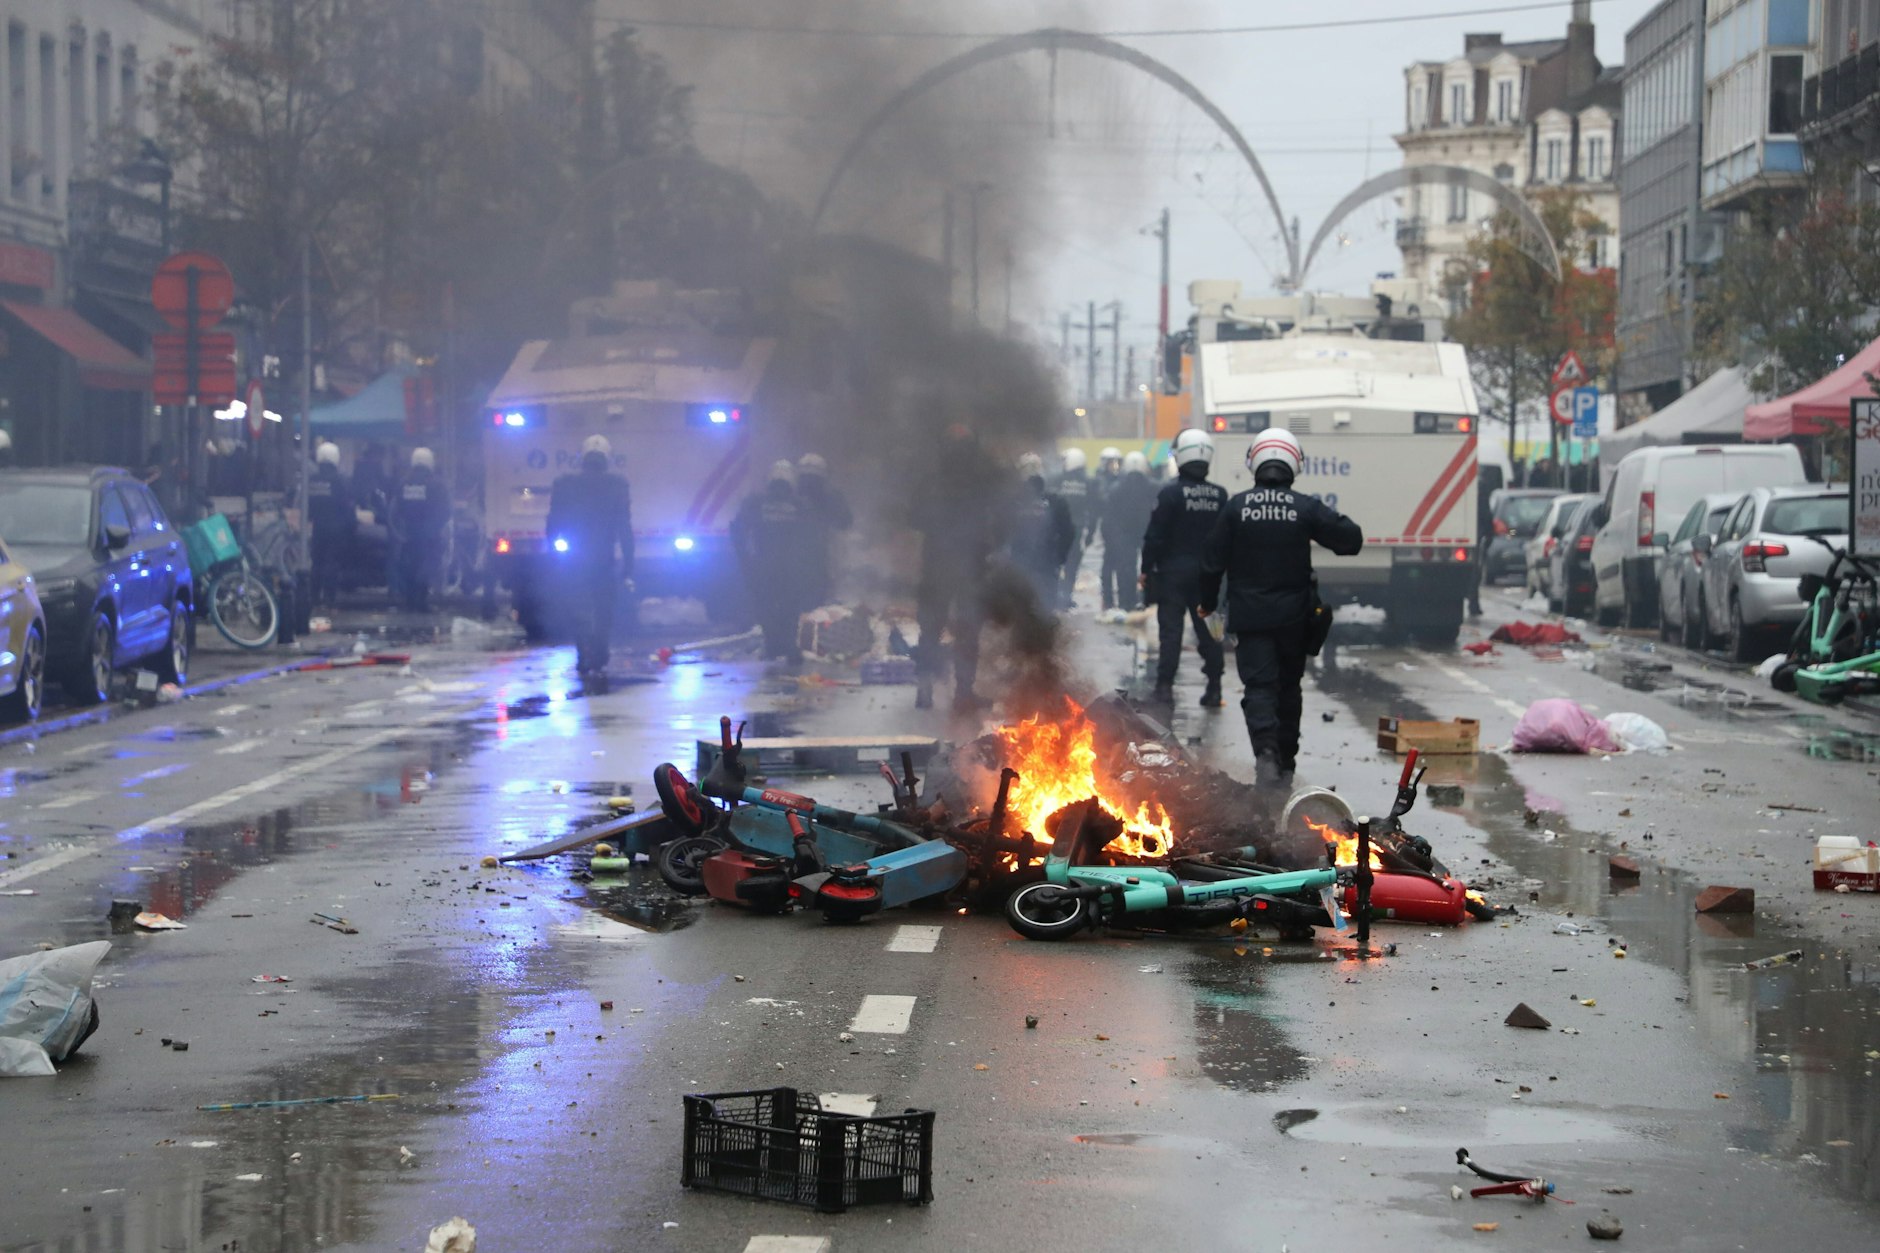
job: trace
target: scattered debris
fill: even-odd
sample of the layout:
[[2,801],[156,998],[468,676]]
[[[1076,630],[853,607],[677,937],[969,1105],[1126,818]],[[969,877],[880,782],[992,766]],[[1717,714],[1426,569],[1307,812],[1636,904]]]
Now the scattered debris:
[[1603,721],[1595,718],[1576,702],[1566,698],[1550,698],[1532,702],[1514,729],[1511,746],[1515,752],[1565,753],[1581,754],[1621,752],[1621,747]]
[[497,858],[493,855],[485,855],[480,860],[479,865],[483,868],[497,868],[500,864]]
[[1478,720],[1458,717],[1447,721],[1399,719],[1382,715],[1378,720],[1378,748],[1396,754],[1404,754],[1415,748],[1421,755],[1472,755],[1478,751],[1480,725]]
[[178,1052],[188,1051],[190,1046],[188,1041],[177,1039],[171,1041],[170,1047],[173,1051]]
[[1163,973],[1164,967],[1160,964],[1149,964],[1138,967],[1139,973],[1150,974],[1158,974]]
[[1037,1028],[1039,1021],[1038,1016],[1029,1014],[1025,1016],[1025,1026],[1029,1031]]
[[284,984],[292,982],[291,978],[286,976],[266,974],[252,976],[251,982],[269,984]]
[[1670,749],[1669,737],[1663,727],[1649,718],[1635,713],[1614,713],[1603,719],[1608,731],[1625,752],[1665,753]]
[[1743,963],[1742,968],[1747,971],[1755,971],[1798,963],[1804,958],[1804,950],[1796,949],[1761,959]]
[[1431,805],[1458,806],[1463,803],[1465,794],[1462,786],[1458,784],[1429,784],[1426,789],[1426,795]]
[[1600,1215],[1587,1221],[1587,1229],[1590,1236],[1597,1240],[1618,1240],[1624,1231],[1619,1220],[1608,1212],[1602,1211]]
[[139,912],[132,921],[139,928],[152,931],[186,929],[187,925],[154,911]]
[[0,1077],[54,1075],[55,1065],[71,1057],[97,1027],[98,1017],[91,990],[96,967],[111,947],[110,941],[101,940],[0,960]]
[[1639,879],[1641,875],[1641,870],[1638,862],[1633,858],[1622,855],[1614,855],[1609,858],[1609,876],[1614,879]]
[[1768,803],[1763,807],[1773,811],[1784,811],[1814,814],[1822,814],[1827,811],[1817,807],[1787,803]]
[[320,925],[344,934],[358,934],[357,930],[347,919],[316,912],[310,920],[315,925]]
[[423,1253],[476,1253],[477,1237],[475,1228],[466,1220],[461,1217],[454,1217],[430,1231]]
[[1504,1019],[1505,1024],[1512,1027],[1542,1030],[1551,1029],[1551,1022],[1524,1002],[1521,1002]]
[[1702,913],[1745,914],[1754,912],[1755,894],[1753,889],[1713,885],[1703,890],[1697,897],[1694,904],[1695,912]]
[[326,1104],[376,1102],[400,1099],[400,1094],[383,1093],[346,1096],[335,1096],[210,1104],[196,1106],[198,1112],[220,1112]]
[[1532,624],[1520,621],[1499,626],[1489,637],[1491,643],[1504,643],[1519,647],[1558,647],[1568,644],[1579,644],[1584,642],[1578,634],[1557,623]]
[[1496,1231],[1499,1227],[1499,1222],[1480,1222],[1473,1224],[1473,1231],[1487,1233]]
[[1818,839],[1815,848],[1813,875],[1813,885],[1816,890],[1832,889],[1844,893],[1851,891],[1873,892],[1880,891],[1880,847],[1870,840],[1863,844],[1857,837],[1825,835]]
[[599,1002],[599,1009],[602,1011],[610,1011],[614,1008],[614,1004],[612,1000],[603,1000]]

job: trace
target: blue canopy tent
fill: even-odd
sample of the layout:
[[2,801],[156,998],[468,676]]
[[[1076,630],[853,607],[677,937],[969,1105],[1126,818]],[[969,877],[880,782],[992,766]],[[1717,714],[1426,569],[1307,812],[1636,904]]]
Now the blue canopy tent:
[[321,438],[402,442],[407,430],[407,381],[418,375],[416,366],[394,366],[351,397],[331,404],[313,406],[310,415],[310,424],[314,435]]

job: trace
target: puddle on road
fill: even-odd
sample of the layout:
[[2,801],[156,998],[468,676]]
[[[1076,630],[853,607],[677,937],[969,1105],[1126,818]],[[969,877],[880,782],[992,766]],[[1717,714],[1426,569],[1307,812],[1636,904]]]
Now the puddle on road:
[[1776,717],[1795,714],[1794,707],[1758,690],[1756,685],[1763,682],[1751,674],[1730,682],[1676,674],[1672,665],[1638,653],[1609,650],[1595,655],[1592,673],[1630,690],[1650,693],[1701,716],[1729,719]]
[[[1205,951],[1184,973],[1194,990],[1193,1018],[1198,1062],[1204,1074],[1221,1086],[1240,1091],[1265,1092],[1304,1077],[1310,1067],[1303,1054],[1289,1043],[1285,1030],[1270,1016],[1265,983],[1272,965],[1266,961],[1240,959],[1225,945]],[[1316,946],[1295,946],[1316,961]],[[1274,945],[1275,954],[1288,951]]]
[[612,923],[637,933],[674,931],[690,925],[697,919],[699,906],[696,901],[680,896],[667,887],[649,863],[635,866],[627,874],[597,876],[585,884],[583,896],[571,898]]
[[1457,1144],[1501,1142],[1530,1146],[1576,1144],[1632,1139],[1635,1135],[1608,1121],[1588,1114],[1539,1106],[1471,1108],[1441,1104],[1402,1115],[1376,1103],[1300,1111],[1283,1111],[1284,1115],[1310,1114],[1279,1128],[1294,1140],[1378,1148],[1446,1148]]
[[[1698,915],[1693,900],[1703,885],[1689,876],[1651,865],[1653,843],[1633,840],[1628,852],[1647,866],[1640,882],[1616,886],[1608,874],[1606,854],[1618,850],[1609,838],[1574,828],[1557,812],[1543,813],[1532,828],[1524,815],[1537,799],[1523,789],[1502,757],[1484,753],[1468,762],[1438,763],[1445,781],[1465,781],[1464,803],[1450,808],[1485,835],[1487,850],[1519,876],[1496,884],[1471,884],[1536,916],[1524,925],[1550,931],[1558,915],[1593,925],[1590,937],[1542,936],[1576,959],[1603,951],[1608,937],[1624,937],[1630,957],[1671,970],[1684,979],[1689,1016],[1707,1047],[1755,1069],[1754,1101],[1736,1101],[1725,1114],[1734,1148],[1819,1163],[1827,1182],[1852,1198],[1880,1201],[1880,1094],[1880,966],[1793,936],[1758,916]],[[1434,716],[1375,675],[1349,671],[1326,684],[1365,717],[1388,711],[1407,717]],[[1871,760],[1880,737],[1840,731],[1815,718],[1810,737],[1837,760]],[[1798,965],[1748,973],[1742,964],[1800,946],[1810,955]],[[1544,1136],[1548,1127],[1507,1128],[1510,1137]],[[1591,1130],[1565,1123],[1561,1134]],[[1451,864],[1467,880],[1471,867]],[[1537,1108],[1514,1113],[1523,1118],[1542,1112]]]

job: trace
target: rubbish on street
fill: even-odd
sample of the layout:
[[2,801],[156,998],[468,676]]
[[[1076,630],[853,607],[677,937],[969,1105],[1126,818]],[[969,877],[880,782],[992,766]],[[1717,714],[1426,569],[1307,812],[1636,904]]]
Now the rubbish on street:
[[101,940],[0,960],[0,1077],[55,1075],[55,1065],[68,1059],[98,1027],[99,1015],[91,990],[96,967],[111,947],[110,941]]
[[1518,1028],[1541,1030],[1551,1029],[1551,1022],[1524,1002],[1518,1004],[1504,1019],[1505,1025]]
[[[902,753],[912,753],[915,765],[924,768],[938,750],[938,741],[930,737],[886,734],[878,736],[827,736],[755,737],[742,741],[743,764],[747,772],[768,778],[773,777],[851,773],[873,773],[881,760],[900,760]],[[700,737],[696,742],[696,769],[701,777],[709,772],[721,752],[720,740]]]
[[209,1104],[196,1106],[199,1112],[224,1112],[241,1110],[275,1108],[325,1104],[377,1102],[400,1099],[400,1094],[383,1093],[346,1096],[334,1096]]
[[1517,621],[1499,626],[1489,637],[1490,642],[1508,644],[1520,647],[1559,647],[1563,645],[1584,643],[1582,638],[1576,633],[1556,623],[1531,624],[1523,621]]
[[1821,814],[1826,811],[1817,807],[1786,803],[1767,803],[1764,808],[1776,811],[1796,812],[1814,814]]
[[816,1095],[786,1087],[742,1092],[685,1095],[681,1186],[811,1206],[822,1212],[842,1212],[855,1205],[890,1202],[927,1204],[933,1200],[933,1112],[911,1110],[899,1115],[859,1117],[824,1112]]
[[1623,1233],[1623,1227],[1619,1220],[1607,1212],[1602,1211],[1600,1215],[1588,1220],[1586,1225],[1589,1235],[1595,1240],[1618,1240]]
[[589,860],[589,873],[596,875],[613,875],[629,873],[633,866],[633,859],[629,857],[607,857],[597,856]]
[[1608,715],[1604,720],[1608,731],[1625,752],[1665,753],[1671,748],[1668,735],[1663,727],[1644,715],[1620,712]]
[[1585,925],[1571,922],[1562,922],[1555,925],[1554,932],[1561,935],[1576,936],[1590,932],[1591,928]]
[[261,974],[252,977],[251,981],[257,983],[285,984],[293,981],[290,977],[270,974]]
[[1723,886],[1709,886],[1699,893],[1693,905],[1697,913],[1721,913],[1734,914],[1754,912],[1755,894],[1753,889]]
[[351,925],[347,919],[328,915],[321,913],[315,913],[309,921],[316,925],[320,925],[344,934],[358,934],[357,928]]
[[21,897],[37,895],[37,889],[12,889],[4,891],[0,891],[0,896]]
[[1488,641],[1476,641],[1462,646],[1464,651],[1476,656],[1494,655],[1496,651],[1493,643]]
[[1814,856],[1813,885],[1816,890],[1841,890],[1867,892],[1880,891],[1880,848],[1872,841],[1863,842],[1856,837],[1826,835],[1817,840]]
[[107,916],[110,921],[119,922],[133,919],[143,911],[143,902],[129,899],[113,899]]
[[1742,968],[1747,971],[1755,971],[1799,963],[1804,957],[1804,950],[1796,949],[1765,958],[1743,963]]
[[454,1217],[430,1231],[423,1253],[476,1253],[477,1237],[475,1228],[462,1217]]
[[664,814],[657,810],[643,815],[633,815],[597,824],[556,839],[498,856],[501,863],[543,859],[603,841],[610,843],[624,856],[630,858],[635,854],[649,855],[660,845],[674,838],[680,833],[670,826]]
[[1455,784],[1431,784],[1425,790],[1431,804],[1451,807],[1462,805],[1465,795],[1463,786]]
[[1425,755],[1469,755],[1479,751],[1479,720],[1458,717],[1447,721],[1400,719],[1381,715],[1378,721],[1378,747],[1394,754],[1404,754],[1414,749]]
[[187,925],[154,911],[145,911],[137,914],[133,920],[136,926],[142,929],[152,931],[186,929]]
[[1563,698],[1550,698],[1532,702],[1514,730],[1511,745],[1515,752],[1609,753],[1622,751],[1605,724],[1591,715],[1575,701]]
[[1477,1165],[1466,1148],[1459,1148],[1456,1152],[1456,1161],[1481,1178],[1491,1181],[1489,1185],[1470,1189],[1470,1195],[1476,1198],[1499,1195],[1515,1195],[1541,1203],[1554,1194],[1554,1185],[1536,1175],[1510,1174],[1488,1170]]
[[1609,876],[1614,879],[1638,879],[1642,876],[1639,864],[1634,858],[1622,855],[1611,855],[1608,860]]

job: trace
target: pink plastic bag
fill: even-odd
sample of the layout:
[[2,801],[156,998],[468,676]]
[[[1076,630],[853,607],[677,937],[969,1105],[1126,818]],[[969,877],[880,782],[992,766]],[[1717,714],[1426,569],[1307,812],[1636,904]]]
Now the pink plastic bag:
[[1512,748],[1518,752],[1548,752],[1571,753],[1620,752],[1621,748],[1603,722],[1595,718],[1574,701],[1562,698],[1538,700],[1529,706],[1513,733]]

